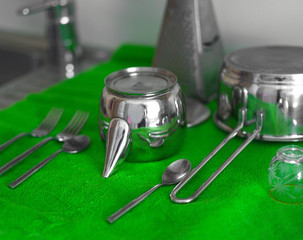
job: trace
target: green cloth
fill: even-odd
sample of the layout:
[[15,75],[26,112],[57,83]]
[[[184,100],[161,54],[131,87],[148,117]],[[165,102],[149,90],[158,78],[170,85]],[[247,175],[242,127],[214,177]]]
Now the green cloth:
[[[0,112],[0,144],[23,131],[28,132],[35,128],[53,106],[66,109],[52,135],[61,131],[78,109],[90,112],[90,116],[81,133],[91,137],[91,146],[80,154],[62,153],[16,189],[10,189],[6,186],[27,170],[52,153],[61,148],[62,144],[57,142],[50,142],[0,178],[0,239],[158,239],[303,239],[303,205],[282,204],[270,198],[267,177],[269,164],[278,149],[287,143],[252,142],[206,190],[197,200],[189,204],[175,204],[168,198],[173,186],[162,187],[112,225],[107,222],[106,218],[139,195],[160,182],[163,171],[175,159],[188,158],[194,168],[227,134],[216,127],[211,118],[201,125],[189,129],[184,143],[175,155],[162,161],[146,163],[136,163],[124,162],[115,175],[107,179],[102,178],[101,174],[104,166],[105,145],[99,137],[98,122],[98,113],[100,96],[104,85],[104,78],[113,71],[133,66],[150,66],[154,50],[150,47],[125,45],[116,52],[111,60],[77,76],[73,79],[65,81],[39,94],[33,94],[15,105]],[[237,137],[218,153],[178,196],[189,196],[236,148],[244,140]],[[42,139],[25,137],[0,153],[1,166]],[[216,103],[212,102],[209,106],[213,113],[216,108]]]

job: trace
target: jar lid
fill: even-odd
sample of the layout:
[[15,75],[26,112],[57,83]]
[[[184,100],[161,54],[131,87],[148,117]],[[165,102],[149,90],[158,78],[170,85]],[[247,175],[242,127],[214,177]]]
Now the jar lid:
[[115,72],[106,77],[105,82],[106,87],[112,90],[121,94],[132,95],[152,95],[169,90],[172,87],[177,83],[177,77],[172,73],[164,69],[157,68],[151,67],[133,67],[129,68]]

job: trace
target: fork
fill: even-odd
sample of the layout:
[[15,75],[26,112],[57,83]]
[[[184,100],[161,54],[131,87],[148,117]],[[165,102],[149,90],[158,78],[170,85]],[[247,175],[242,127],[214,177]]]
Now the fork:
[[28,133],[25,132],[18,135],[9,140],[1,145],[0,146],[0,152],[11,144],[23,137],[29,135],[33,137],[43,137],[47,135],[47,134],[51,132],[58,122],[64,110],[59,108],[54,108],[56,107],[52,108],[48,114],[41,123],[36,129],[32,130],[32,132]]
[[83,112],[78,110],[63,131],[58,134],[54,137],[48,137],[38,143],[29,149],[10,161],[4,165],[0,168],[0,175],[7,171],[14,166],[23,160],[32,153],[44,145],[48,142],[52,140],[56,140],[60,142],[63,142],[77,135],[83,127],[86,122],[88,117],[89,117],[89,113]]

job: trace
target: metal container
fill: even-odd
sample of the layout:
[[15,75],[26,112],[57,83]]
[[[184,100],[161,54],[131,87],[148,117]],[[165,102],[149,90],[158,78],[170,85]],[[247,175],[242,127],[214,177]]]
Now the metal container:
[[[218,111],[214,116],[214,120],[217,125],[230,133],[216,148],[201,161],[183,181],[178,184],[171,194],[171,199],[176,202],[181,203],[187,203],[192,201],[198,197],[214,180],[237,156],[249,143],[255,139],[270,141],[299,141],[303,139],[303,47],[298,47],[273,47],[258,47],[243,49],[230,53],[225,57],[220,76],[219,104]],[[176,194],[208,161],[236,135],[248,137],[219,168],[189,197],[185,198],[178,198]]]
[[103,90],[100,104],[99,125],[101,137],[107,143],[106,150],[105,165],[103,174],[104,178],[110,176],[118,162],[125,159],[127,154],[127,160],[134,162],[144,162],[161,160],[170,156],[176,153],[182,144],[185,134],[186,121],[184,100],[175,75],[168,71],[163,69],[147,67],[135,67],[126,69],[110,74],[105,80],[106,87]]
[[264,114],[264,121],[261,132],[256,137],[256,139],[271,141],[297,141],[303,139],[303,54],[303,48],[299,47],[255,47],[239,50],[228,54],[225,58],[221,76],[218,111],[214,118],[217,125],[221,128],[227,131],[232,131],[238,123],[238,113],[240,108],[247,108],[247,117],[245,130],[239,132],[239,135],[247,137],[253,130],[257,112],[261,110]]
[[218,83],[217,78],[224,55],[220,37],[211,0],[168,0],[153,62],[153,66],[167,69],[176,74],[183,93],[187,97],[198,98],[206,103],[211,100],[217,95]]

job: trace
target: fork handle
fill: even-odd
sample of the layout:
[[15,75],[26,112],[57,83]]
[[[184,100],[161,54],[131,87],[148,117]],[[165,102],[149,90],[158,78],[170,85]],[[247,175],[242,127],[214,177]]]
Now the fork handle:
[[38,143],[32,147],[15,158],[4,165],[0,168],[0,175],[7,171],[14,166],[23,160],[32,153],[44,145],[48,142],[54,139],[54,137],[48,137]]
[[9,187],[14,188],[15,188],[27,179],[44,166],[60,153],[64,150],[60,149],[48,157],[44,160],[39,163],[28,171],[14,181],[10,184],[9,183]]
[[27,133],[20,133],[20,134],[14,137],[1,145],[0,146],[0,151],[1,151],[11,144],[18,140],[19,139],[27,135],[30,135]]

